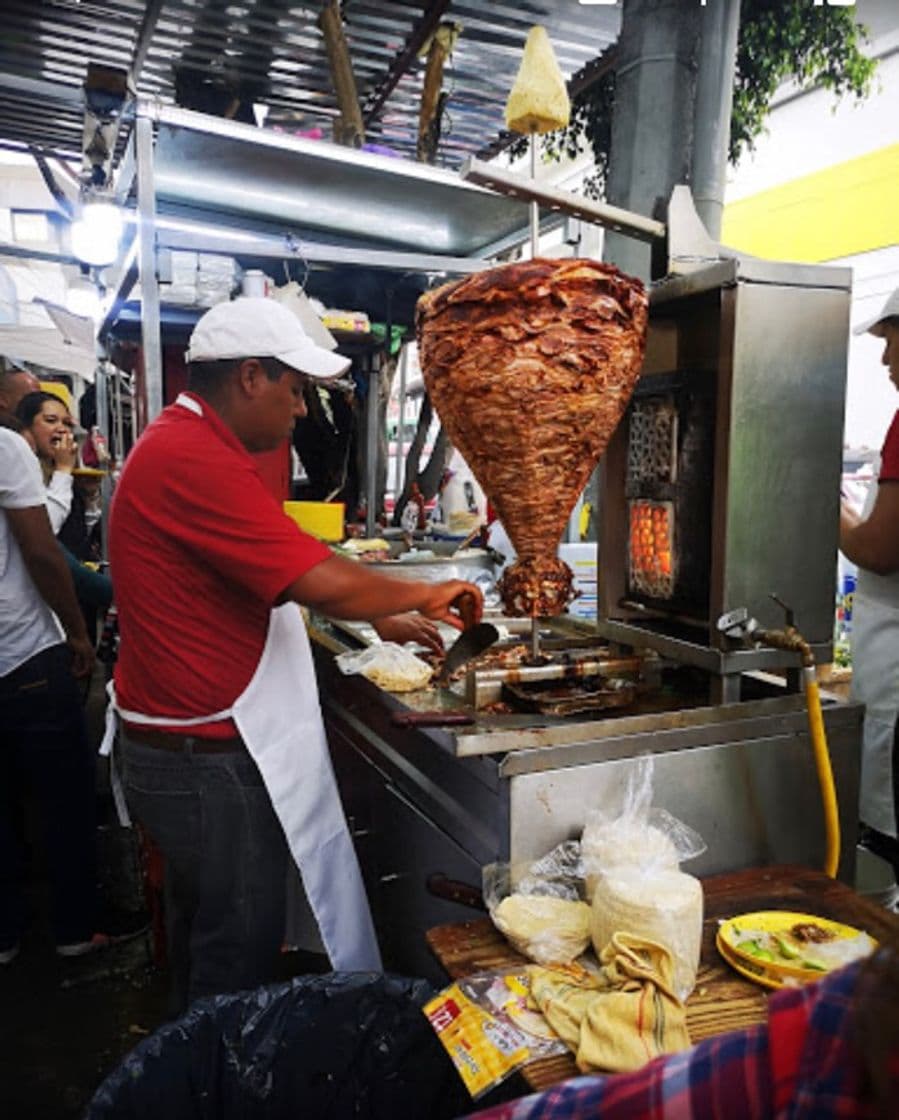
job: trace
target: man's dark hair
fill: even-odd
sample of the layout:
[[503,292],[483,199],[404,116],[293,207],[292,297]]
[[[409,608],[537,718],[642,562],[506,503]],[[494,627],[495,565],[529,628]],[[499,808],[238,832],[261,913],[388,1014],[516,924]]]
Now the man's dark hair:
[[[188,388],[204,395],[217,394],[227,377],[245,358],[235,359],[229,358],[207,361],[196,361],[188,364]],[[285,371],[291,368],[276,358],[265,357],[256,359],[263,368],[269,380],[278,382]]]
[[44,391],[35,391],[25,395],[19,402],[15,410],[15,416],[25,428],[31,428],[37,415],[41,411],[44,404],[48,402],[68,408],[61,397],[56,394]]

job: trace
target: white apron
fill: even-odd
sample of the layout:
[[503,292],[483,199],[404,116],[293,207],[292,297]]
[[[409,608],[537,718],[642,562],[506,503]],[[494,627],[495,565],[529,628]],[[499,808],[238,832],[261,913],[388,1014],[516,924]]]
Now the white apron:
[[[110,754],[115,733],[115,712],[134,725],[185,728],[228,718],[233,719],[248,750],[259,769],[300,874],[325,947],[335,971],[382,971],[381,960],[364,886],[337,789],[323,723],[310,644],[299,605],[291,602],[272,609],[264,650],[251,680],[230,709],[181,721],[118,708],[110,681],[110,702],[101,754]],[[199,404],[183,395],[175,402],[198,412]]]
[[[885,834],[897,836],[897,825],[893,795],[893,775],[892,756],[896,721],[899,714],[899,573],[883,576],[859,568],[853,605],[852,652],[852,698],[866,705],[863,732],[860,801],[860,819]],[[877,496],[879,461],[863,508],[863,517],[869,516]]]

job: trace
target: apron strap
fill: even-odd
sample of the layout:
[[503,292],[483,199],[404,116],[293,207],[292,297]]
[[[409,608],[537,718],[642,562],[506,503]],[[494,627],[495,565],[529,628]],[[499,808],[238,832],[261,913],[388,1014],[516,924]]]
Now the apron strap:
[[154,717],[119,707],[117,702],[114,681],[111,677],[106,686],[108,700],[105,715],[104,735],[99,748],[99,754],[109,759],[111,789],[118,818],[122,827],[131,827],[131,821],[127,806],[117,757],[114,749],[118,735],[118,716],[132,723],[143,726],[190,727],[229,718],[233,712],[231,708],[209,715],[180,720],[170,717]]

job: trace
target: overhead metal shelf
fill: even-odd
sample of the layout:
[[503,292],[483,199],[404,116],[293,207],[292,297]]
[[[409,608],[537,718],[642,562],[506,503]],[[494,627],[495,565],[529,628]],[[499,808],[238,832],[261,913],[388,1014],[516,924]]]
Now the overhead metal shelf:
[[[345,298],[364,310],[386,299],[387,321],[410,323],[416,297],[432,278],[488,268],[490,255],[529,237],[529,205],[465,181],[455,173],[412,162],[309,140],[139,99],[131,141],[115,185],[116,196],[124,201],[135,186],[137,199],[136,236],[114,271],[110,303],[100,334],[107,344],[119,333],[133,332],[136,306],[126,304],[136,280],[140,279],[140,318],[148,418],[162,409],[162,322],[173,327],[172,308],[162,308],[158,254],[162,248],[187,248],[233,256],[247,267],[297,260],[308,267],[306,290],[340,306]],[[367,410],[369,518],[374,516],[377,398],[371,393]],[[563,220],[549,210],[543,215],[546,228]],[[377,369],[378,355],[367,358],[370,371]],[[395,316],[403,304],[403,319]]]
[[454,173],[414,162],[342,147],[326,141],[310,140],[149,102],[144,109],[158,123],[153,172],[157,203],[162,210],[167,204],[248,216],[290,229],[314,230],[361,239],[371,246],[388,245],[412,251],[461,257],[488,255],[495,244],[527,229],[528,211],[526,204],[466,182]]

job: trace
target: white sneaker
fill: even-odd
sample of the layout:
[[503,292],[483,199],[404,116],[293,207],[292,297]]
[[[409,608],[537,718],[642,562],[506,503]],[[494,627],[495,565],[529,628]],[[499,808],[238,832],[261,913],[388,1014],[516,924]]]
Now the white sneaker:
[[5,965],[10,963],[18,956],[20,949],[20,944],[16,944],[8,949],[0,951],[0,965]]
[[57,955],[62,957],[71,958],[83,956],[109,946],[113,939],[103,933],[97,933],[87,940],[72,943],[58,944],[56,950]]

